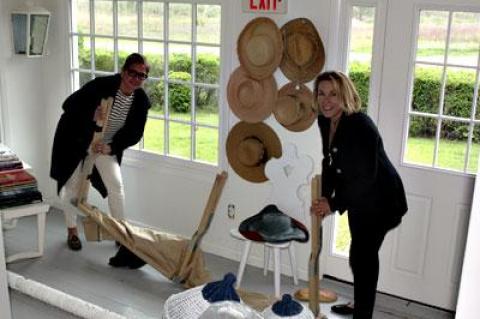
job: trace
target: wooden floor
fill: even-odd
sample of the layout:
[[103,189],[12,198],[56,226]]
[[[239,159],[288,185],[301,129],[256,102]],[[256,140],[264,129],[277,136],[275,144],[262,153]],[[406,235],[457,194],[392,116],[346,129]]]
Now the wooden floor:
[[[51,210],[47,217],[47,232],[45,255],[41,258],[19,261],[7,265],[7,269],[23,276],[124,315],[129,318],[141,319],[162,318],[162,307],[169,295],[183,291],[182,287],[167,280],[158,272],[148,265],[138,270],[116,269],[107,265],[108,260],[117,250],[113,242],[92,243],[83,241],[84,247],[80,252],[70,251],[66,246],[66,232],[62,213],[57,210]],[[454,318],[454,314],[378,293],[374,318],[383,319],[403,318],[420,319],[435,319]],[[16,292],[11,292],[13,319],[54,319],[58,318],[70,319],[75,317],[63,311]],[[33,218],[28,217],[19,220],[15,229],[5,231],[5,242],[7,254],[29,249],[35,242],[36,230]],[[242,284],[245,289],[268,294],[272,293],[273,278],[271,272],[265,277],[262,270],[254,267],[247,266]],[[214,280],[221,279],[226,272],[236,272],[239,263],[207,253],[206,262]],[[322,281],[323,287],[332,289],[339,294],[341,303],[352,297],[352,287],[348,284],[326,279]],[[282,276],[282,292],[293,293],[298,287],[293,286],[292,277]],[[322,304],[322,312],[330,318],[346,318],[330,313],[330,304]],[[306,287],[308,283],[300,281],[299,287]]]

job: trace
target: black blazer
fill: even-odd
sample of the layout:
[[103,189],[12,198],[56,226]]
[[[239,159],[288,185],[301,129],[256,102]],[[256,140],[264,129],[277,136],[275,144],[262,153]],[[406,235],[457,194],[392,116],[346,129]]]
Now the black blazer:
[[[99,77],[87,83],[81,88],[69,96],[62,105],[64,111],[57,126],[54,138],[51,162],[50,176],[57,181],[57,193],[63,187],[78,165],[86,156],[94,134],[95,126],[93,119],[95,111],[102,98],[115,97],[121,82],[120,73],[111,76]],[[151,105],[148,97],[143,89],[140,88],[134,91],[134,98],[124,125],[114,136],[111,145],[112,153],[117,159],[120,164],[123,152],[127,147],[137,144],[143,134],[148,112]],[[108,193],[95,167],[92,177],[92,185],[105,197]]]
[[376,126],[368,116],[362,113],[356,113],[349,115],[343,114],[329,148],[329,140],[330,120],[320,115],[318,119],[323,144],[322,179],[322,195],[328,199],[332,210],[342,213],[346,210],[365,213],[377,214],[388,228],[392,228],[398,225],[408,208],[404,188],[400,177],[385,153],[382,140]]

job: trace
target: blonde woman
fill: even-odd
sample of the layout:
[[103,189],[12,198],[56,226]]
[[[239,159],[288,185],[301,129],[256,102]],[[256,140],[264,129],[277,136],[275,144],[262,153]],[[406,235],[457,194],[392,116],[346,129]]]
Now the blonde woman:
[[315,102],[320,112],[318,119],[323,145],[322,180],[322,197],[311,205],[311,213],[324,217],[337,211],[342,214],[347,210],[350,233],[352,237],[349,260],[354,280],[354,302],[332,306],[332,311],[341,314],[353,314],[354,319],[372,319],[379,271],[379,262],[378,253],[387,232],[400,224],[402,216],[407,212],[407,203],[401,179],[386,154],[377,127],[368,116],[360,111],[361,101],[353,83],[345,74],[337,71],[328,71],[320,74],[315,80],[314,89]]

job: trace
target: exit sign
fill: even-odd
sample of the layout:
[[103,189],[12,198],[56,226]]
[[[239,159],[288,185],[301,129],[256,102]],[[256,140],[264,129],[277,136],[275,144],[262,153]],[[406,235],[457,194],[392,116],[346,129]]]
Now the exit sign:
[[287,0],[242,0],[242,8],[244,12],[270,13],[287,14],[287,8],[288,4]]

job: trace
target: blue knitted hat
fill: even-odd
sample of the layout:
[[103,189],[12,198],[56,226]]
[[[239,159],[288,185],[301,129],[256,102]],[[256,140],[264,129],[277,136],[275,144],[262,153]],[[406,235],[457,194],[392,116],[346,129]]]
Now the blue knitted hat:
[[220,281],[212,282],[205,285],[202,291],[203,298],[211,303],[221,301],[226,301],[228,300],[240,302],[240,299],[233,286],[236,281],[235,275],[231,273],[227,273],[224,277],[224,279]]
[[271,308],[267,308],[263,313],[264,318],[267,319],[287,318],[292,319],[314,319],[314,315],[308,308],[304,307],[299,303],[293,299],[290,294],[284,294],[281,301],[274,303]]

